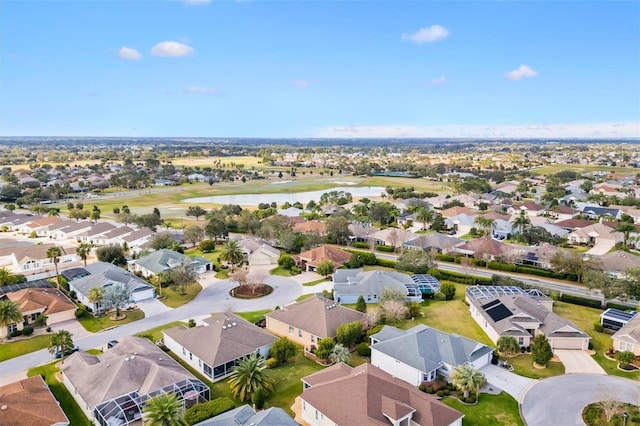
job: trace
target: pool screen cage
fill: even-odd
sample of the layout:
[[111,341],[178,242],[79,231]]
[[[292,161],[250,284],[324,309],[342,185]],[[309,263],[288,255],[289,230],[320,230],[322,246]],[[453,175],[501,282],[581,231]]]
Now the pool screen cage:
[[209,401],[210,397],[210,391],[208,386],[196,379],[191,379],[187,378],[156,390],[144,395],[140,395],[135,391],[114,398],[98,405],[94,411],[94,415],[98,423],[103,426],[110,426],[129,425],[141,421],[144,407],[148,400],[158,395],[168,393],[175,393],[184,410],[196,404]]

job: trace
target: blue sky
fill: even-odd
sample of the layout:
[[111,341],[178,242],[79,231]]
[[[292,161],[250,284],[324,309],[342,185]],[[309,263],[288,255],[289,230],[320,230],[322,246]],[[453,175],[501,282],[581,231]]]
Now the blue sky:
[[204,1],[1,1],[0,9],[0,135],[272,137],[640,137],[640,1],[340,1]]

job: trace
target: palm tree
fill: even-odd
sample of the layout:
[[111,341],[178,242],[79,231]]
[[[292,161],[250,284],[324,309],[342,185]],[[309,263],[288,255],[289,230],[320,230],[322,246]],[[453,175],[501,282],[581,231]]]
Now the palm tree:
[[531,221],[527,216],[524,210],[521,210],[519,215],[515,218],[513,222],[514,226],[518,229],[518,233],[521,234],[524,232],[525,228],[531,224]]
[[253,353],[250,356],[240,361],[231,374],[228,382],[231,393],[242,401],[250,400],[253,394],[258,389],[262,389],[266,395],[273,390],[273,382],[267,373],[265,360]]
[[47,210],[47,215],[50,217],[59,217],[60,215],[60,209],[58,208],[51,208]]
[[92,304],[96,305],[96,304],[100,305],[102,303],[105,291],[103,287],[94,287],[89,290],[87,294],[87,298]]
[[46,257],[52,261],[54,265],[56,274],[57,288],[60,289],[60,283],[58,269],[58,264],[61,257],[63,253],[61,248],[57,246],[53,246],[46,250]]
[[187,426],[188,424],[182,417],[182,401],[180,401],[175,393],[163,393],[152,398],[147,401],[143,409],[145,426]]
[[483,231],[483,235],[487,235],[495,224],[495,220],[493,219],[487,218],[483,216],[479,216],[474,219],[474,224],[478,225]]
[[416,220],[420,222],[422,222],[423,225],[422,230],[426,230],[426,225],[433,220],[434,216],[434,212],[432,210],[422,207],[416,211]]
[[629,239],[630,233],[636,231],[635,225],[633,223],[627,222],[620,222],[614,229],[615,231],[623,233],[623,245],[626,247]]
[[486,378],[482,372],[474,367],[472,364],[466,363],[455,368],[451,376],[451,380],[454,385],[463,391],[463,397],[468,399],[470,392],[474,392],[477,395],[480,389],[487,384]]
[[23,320],[23,317],[17,304],[9,299],[0,300],[0,327],[7,327],[12,324],[17,323]]
[[505,355],[510,356],[520,353],[520,347],[517,341],[514,337],[510,336],[503,336],[498,339],[497,344],[497,348],[499,352]]
[[351,355],[348,349],[339,343],[335,345],[328,358],[331,363],[341,363],[339,362],[347,363],[351,360]]
[[61,355],[61,364],[64,360],[65,353],[73,349],[74,343],[72,339],[72,335],[69,331],[65,330],[60,330],[51,335],[50,340],[49,348],[48,349],[50,353],[54,354],[59,351]]
[[12,284],[15,284],[17,281],[17,277],[14,273],[3,267],[4,268],[0,268],[0,286],[4,286]]
[[236,240],[228,240],[222,247],[222,251],[220,255],[220,259],[224,260],[231,263],[233,268],[237,264],[241,263],[244,259],[245,254],[239,244]]
[[93,246],[91,243],[87,242],[82,242],[76,249],[76,253],[84,262],[84,266],[88,265],[87,264],[87,259],[90,253]]

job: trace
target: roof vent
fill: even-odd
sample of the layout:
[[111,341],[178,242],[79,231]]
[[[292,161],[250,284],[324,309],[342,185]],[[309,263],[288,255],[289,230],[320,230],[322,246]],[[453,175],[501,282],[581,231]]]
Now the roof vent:
[[164,359],[161,357],[159,357],[158,360],[161,361]]
[[7,405],[2,405],[0,408],[0,410],[4,411],[7,410],[8,406],[7,408]]
[[129,358],[132,360],[135,359],[135,355],[133,355]]
[[129,357],[127,357],[123,360],[128,361],[129,361]]
[[223,330],[227,328],[227,327],[228,326],[224,325],[222,326]]
[[233,326],[235,327],[237,325],[236,322],[233,322],[232,325]]

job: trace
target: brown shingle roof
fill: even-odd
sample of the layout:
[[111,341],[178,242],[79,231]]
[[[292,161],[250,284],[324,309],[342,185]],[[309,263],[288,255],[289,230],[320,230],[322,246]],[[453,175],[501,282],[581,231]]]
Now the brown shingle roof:
[[326,244],[319,247],[300,253],[299,258],[305,261],[312,266],[316,266],[321,262],[325,260],[329,260],[333,263],[334,267],[340,266],[346,262],[351,258],[351,254],[344,251],[338,248]]
[[[449,425],[463,416],[460,412],[445,405],[433,397],[402,381],[394,378],[389,374],[370,364],[364,364],[354,368],[343,369],[344,374],[341,378],[326,377],[327,381],[322,381],[303,391],[301,398],[335,423],[341,425],[389,425],[389,420],[385,415],[397,418],[412,412],[412,424],[423,426],[441,426]],[[308,377],[303,378],[306,382]]]
[[0,405],[3,409],[0,412],[0,423],[4,426],[22,426],[26,425],[35,426],[68,425],[69,421],[65,414],[60,407],[58,402],[54,397],[44,382],[41,376],[38,375],[0,387]]
[[363,313],[341,306],[337,302],[319,296],[315,296],[289,305],[283,309],[270,312],[266,316],[305,331],[309,333],[323,338],[328,337],[335,337],[337,328],[342,324],[357,321],[361,321],[365,318]]
[[44,308],[44,315],[53,314],[69,310],[75,310],[76,306],[63,294],[56,289],[46,288],[29,288],[6,294],[8,298],[18,304],[20,311],[24,313]]
[[323,235],[326,231],[326,225],[324,222],[316,221],[306,221],[308,222],[297,223],[293,226],[293,230],[297,232],[302,232],[302,233],[315,231]]

